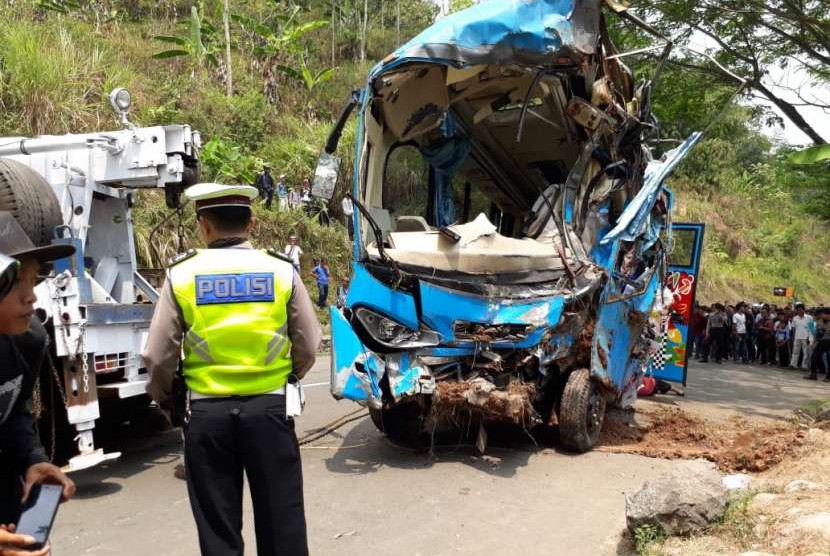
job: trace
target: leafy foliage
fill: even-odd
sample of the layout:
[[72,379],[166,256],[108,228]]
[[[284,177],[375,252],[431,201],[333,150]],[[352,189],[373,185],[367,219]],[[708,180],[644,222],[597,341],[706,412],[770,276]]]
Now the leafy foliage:
[[165,59],[183,56],[189,56],[196,67],[201,67],[206,64],[216,65],[219,47],[215,39],[217,29],[208,21],[200,17],[197,6],[191,8],[190,18],[186,24],[188,28],[187,33],[182,36],[158,35],[152,37],[158,41],[172,44],[178,47],[158,52],[152,56],[157,59]]

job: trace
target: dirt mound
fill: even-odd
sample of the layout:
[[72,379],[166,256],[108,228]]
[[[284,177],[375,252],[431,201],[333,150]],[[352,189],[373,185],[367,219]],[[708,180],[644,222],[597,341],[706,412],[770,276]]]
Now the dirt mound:
[[734,418],[726,422],[713,422],[677,409],[660,408],[656,410],[639,411],[636,415],[632,412],[614,411],[609,413],[600,439],[598,450],[619,453],[630,453],[670,459],[689,459],[702,458],[713,462],[725,471],[764,471],[779,463],[803,443],[805,433],[797,427],[787,424],[756,424],[740,418]]

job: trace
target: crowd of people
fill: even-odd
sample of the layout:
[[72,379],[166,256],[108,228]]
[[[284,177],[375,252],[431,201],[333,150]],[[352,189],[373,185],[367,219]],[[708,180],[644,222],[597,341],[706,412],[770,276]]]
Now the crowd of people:
[[311,195],[311,183],[306,177],[298,188],[287,183],[285,174],[280,174],[275,182],[269,165],[264,165],[262,171],[257,177],[254,184],[266,209],[272,210],[274,197],[277,201],[277,211],[302,210],[310,217],[317,214],[322,225],[329,225],[328,212],[324,202]]
[[695,306],[689,325],[688,356],[705,363],[712,359],[717,363],[730,358],[746,364],[751,362],[785,368],[800,368],[809,372],[805,379],[817,380],[819,374],[823,373],[826,381],[830,381],[830,333],[830,308],[816,308],[808,311],[802,303],[791,306],[764,305],[741,302],[734,305],[716,303],[710,306]]

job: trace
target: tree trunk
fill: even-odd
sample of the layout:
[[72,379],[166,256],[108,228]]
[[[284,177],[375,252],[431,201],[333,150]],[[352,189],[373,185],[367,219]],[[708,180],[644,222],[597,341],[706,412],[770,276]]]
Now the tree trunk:
[[363,13],[362,31],[362,35],[360,49],[360,61],[365,63],[366,57],[367,36],[368,28],[368,0],[364,0]]
[[335,67],[336,55],[336,9],[335,0],[331,0],[331,8],[332,12],[331,17],[331,67]]
[[229,19],[230,13],[229,0],[224,0],[224,11],[223,15],[225,39],[226,43],[226,61],[227,81],[226,79],[227,91],[226,93],[229,98],[233,95],[232,61],[231,54],[231,44]]
[[401,39],[400,10],[400,0],[396,0],[396,46],[401,46]]
[[380,12],[381,20],[381,31],[385,31],[385,1],[381,0],[381,8]]

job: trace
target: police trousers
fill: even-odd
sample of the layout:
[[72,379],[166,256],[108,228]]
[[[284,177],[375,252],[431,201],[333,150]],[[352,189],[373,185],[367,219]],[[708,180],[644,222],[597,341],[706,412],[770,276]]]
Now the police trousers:
[[192,400],[190,418],[185,427],[185,457],[189,498],[197,527],[202,556],[240,556],[244,554],[242,526],[243,470],[247,477],[253,506],[257,549],[258,556],[306,556],[308,552],[300,454],[292,420],[285,416],[285,396],[273,395]]

